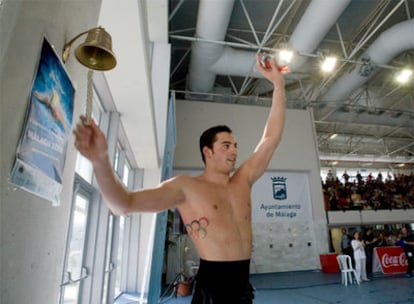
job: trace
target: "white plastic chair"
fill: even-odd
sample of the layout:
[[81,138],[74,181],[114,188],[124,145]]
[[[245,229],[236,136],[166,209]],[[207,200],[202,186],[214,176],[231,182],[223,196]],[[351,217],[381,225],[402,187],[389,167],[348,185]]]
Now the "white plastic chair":
[[341,280],[343,285],[348,286],[348,280],[350,284],[354,282],[356,282],[359,286],[359,280],[357,276],[356,271],[353,269],[351,260],[350,256],[346,255],[339,255],[338,254],[337,259],[341,273]]

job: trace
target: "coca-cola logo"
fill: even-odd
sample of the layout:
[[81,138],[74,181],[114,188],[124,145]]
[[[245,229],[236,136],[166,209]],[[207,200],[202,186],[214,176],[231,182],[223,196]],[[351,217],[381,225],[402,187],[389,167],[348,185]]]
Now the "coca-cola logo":
[[384,268],[395,267],[407,265],[406,254],[403,252],[399,254],[401,255],[391,255],[387,253],[384,253],[381,259],[381,263]]

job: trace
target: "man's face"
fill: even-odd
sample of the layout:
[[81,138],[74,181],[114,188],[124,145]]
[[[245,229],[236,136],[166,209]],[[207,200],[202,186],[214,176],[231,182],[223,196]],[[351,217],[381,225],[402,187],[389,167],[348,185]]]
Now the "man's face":
[[211,157],[219,166],[223,165],[230,171],[234,169],[236,164],[237,156],[237,143],[232,133],[225,132],[217,133],[217,140],[214,142],[212,151],[210,152],[212,153]]

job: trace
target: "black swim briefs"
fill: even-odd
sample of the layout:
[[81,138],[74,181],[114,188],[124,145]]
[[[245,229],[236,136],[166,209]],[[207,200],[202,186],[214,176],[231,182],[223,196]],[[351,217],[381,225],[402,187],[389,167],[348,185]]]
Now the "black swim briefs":
[[253,289],[249,282],[249,276],[250,260],[234,261],[208,261],[201,259],[199,269],[195,279],[195,289],[191,304],[251,304],[254,297]]

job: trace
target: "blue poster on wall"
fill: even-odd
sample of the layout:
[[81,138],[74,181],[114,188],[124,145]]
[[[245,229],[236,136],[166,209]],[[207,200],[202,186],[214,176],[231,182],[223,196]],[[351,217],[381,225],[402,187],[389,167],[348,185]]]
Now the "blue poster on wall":
[[18,144],[15,163],[10,176],[10,182],[22,189],[37,195],[50,201],[55,205],[59,204],[62,185],[62,179],[66,156],[67,147],[72,125],[75,89],[64,66],[48,41],[44,38],[37,70],[30,94],[25,123]]

